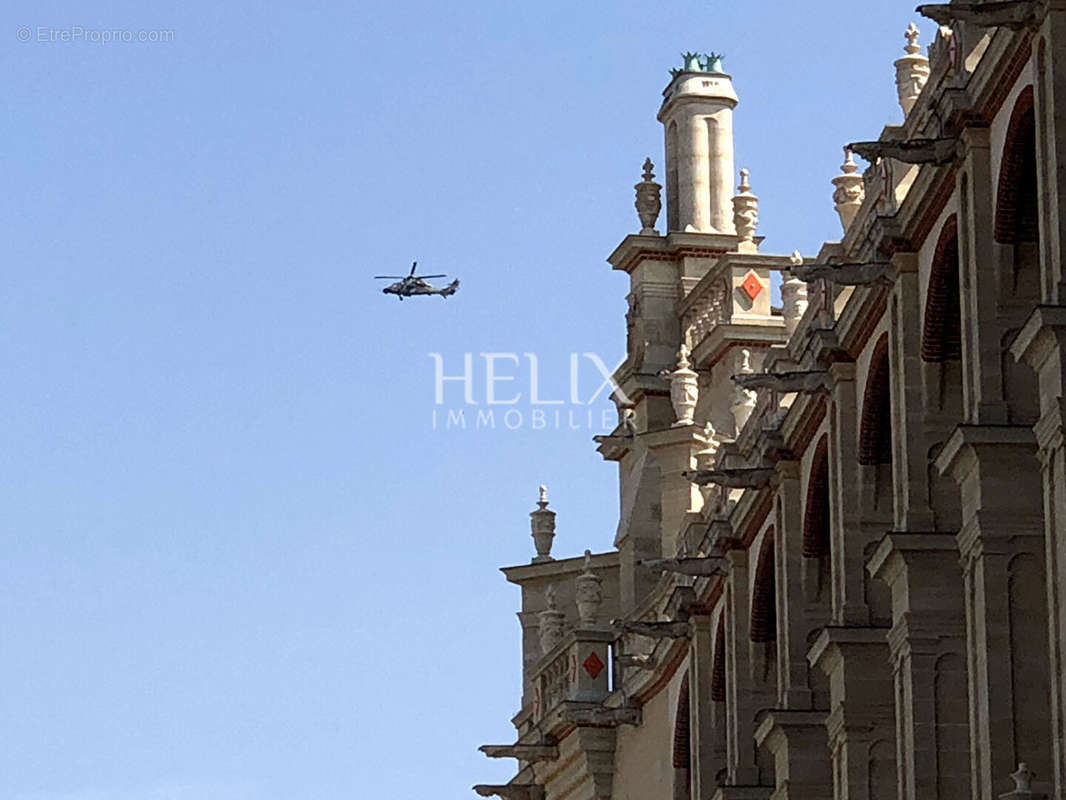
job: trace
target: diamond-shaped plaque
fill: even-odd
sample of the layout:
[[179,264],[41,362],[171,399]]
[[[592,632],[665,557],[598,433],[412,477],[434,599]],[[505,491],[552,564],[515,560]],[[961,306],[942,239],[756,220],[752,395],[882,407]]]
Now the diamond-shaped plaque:
[[762,283],[754,272],[750,272],[740,286],[752,301],[763,291],[764,287]]
[[605,666],[600,658],[593,652],[585,659],[582,665],[585,670],[594,681],[602,672]]

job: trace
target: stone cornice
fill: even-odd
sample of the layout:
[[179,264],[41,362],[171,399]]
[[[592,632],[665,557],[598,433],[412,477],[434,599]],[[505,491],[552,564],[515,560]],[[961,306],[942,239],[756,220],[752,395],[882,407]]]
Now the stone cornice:
[[632,273],[633,269],[642,261],[650,260],[665,261],[677,261],[685,257],[716,257],[735,249],[739,240],[738,236],[731,234],[672,232],[664,236],[627,235],[607,259],[613,269]]
[[[582,556],[535,564],[523,565],[500,568],[508,581],[520,585],[528,581],[566,576],[576,576],[584,570],[586,559]],[[619,566],[619,554],[616,550],[592,555],[591,564],[594,572],[611,572],[617,570]]]

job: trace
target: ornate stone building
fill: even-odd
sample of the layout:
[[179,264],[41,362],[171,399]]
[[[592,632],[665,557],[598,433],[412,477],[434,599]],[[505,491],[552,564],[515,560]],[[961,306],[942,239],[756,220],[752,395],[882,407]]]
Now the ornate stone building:
[[[648,163],[636,197],[642,231],[626,237],[607,260],[630,277],[627,359],[616,373],[619,427],[598,440],[600,453],[619,468],[620,512],[614,551],[555,561],[550,554],[555,518],[544,495],[532,518],[537,557],[503,572],[521,591],[523,682],[514,743],[483,747],[488,756],[517,759],[517,774],[507,786],[475,786],[478,794],[516,800],[747,800],[802,798],[933,800],[1066,797],[1066,306],[1066,0],[1013,0],[922,7],[942,26],[926,57],[912,28],[896,68],[904,123],[885,128],[877,141],[854,143],[833,186],[844,235],[811,256],[763,254],[757,234],[758,204],[745,171],[736,192],[731,118],[738,99],[718,57],[689,54],[665,91],[659,118],[665,130],[665,234],[656,232],[661,190]],[[783,309],[771,307],[771,275],[781,272]],[[851,152],[871,163],[861,174]]]

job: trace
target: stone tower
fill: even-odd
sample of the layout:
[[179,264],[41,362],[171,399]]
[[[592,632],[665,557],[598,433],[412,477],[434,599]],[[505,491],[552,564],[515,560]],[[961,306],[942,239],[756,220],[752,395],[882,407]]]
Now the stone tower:
[[663,93],[664,99],[658,117],[665,130],[667,213],[667,231],[734,234],[732,198],[734,180],[733,110],[738,102],[730,76],[722,71],[721,57],[713,53],[706,55],[685,53],[683,69],[674,71],[672,81]]

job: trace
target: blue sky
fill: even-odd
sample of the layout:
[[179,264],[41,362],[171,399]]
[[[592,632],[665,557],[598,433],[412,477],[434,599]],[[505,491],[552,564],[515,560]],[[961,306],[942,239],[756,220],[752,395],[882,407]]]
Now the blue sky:
[[[660,95],[682,50],[723,51],[741,100],[736,117],[738,165],[750,168],[768,251],[810,253],[840,232],[830,197],[844,141],[874,137],[901,118],[892,78],[914,2],[673,2],[663,11],[642,2],[276,2],[68,2],[8,0],[0,27],[4,102],[0,206],[6,266],[0,295],[0,729],[0,800],[243,800],[468,797],[470,784],[508,780],[514,763],[484,760],[477,745],[511,742],[519,689],[517,593],[496,570],[532,556],[528,519],[539,483],[547,483],[558,518],[557,556],[610,548],[616,522],[616,473],[596,455],[587,426],[560,429],[433,430],[433,351],[454,375],[467,352],[534,352],[539,358],[542,397],[566,394],[569,354],[592,352],[614,365],[623,353],[626,280],[603,261],[624,235],[638,229],[632,190],[646,154],[661,162]],[[370,275],[403,271],[413,261],[463,280],[457,297],[395,302]],[[103,31],[173,31],[168,42],[86,41]],[[582,361],[582,393],[598,385],[596,368]],[[505,388],[528,394],[529,378],[520,374]],[[458,406],[462,390],[451,384],[447,405]]]

